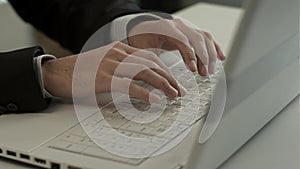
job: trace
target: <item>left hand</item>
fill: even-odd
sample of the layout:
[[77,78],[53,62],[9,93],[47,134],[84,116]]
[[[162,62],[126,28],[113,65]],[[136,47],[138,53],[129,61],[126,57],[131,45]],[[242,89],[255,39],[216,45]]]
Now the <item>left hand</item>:
[[210,33],[200,30],[192,26],[181,19],[175,19],[170,20],[166,19],[150,21],[145,21],[140,23],[136,25],[130,30],[129,35],[128,41],[129,45],[138,48],[144,49],[148,49],[152,48],[156,54],[160,54],[162,49],[170,51],[178,49],[182,56],[183,60],[189,69],[194,72],[197,71],[202,76],[207,76],[208,73],[213,74],[215,70],[215,66],[217,59],[221,60],[225,60],[225,57],[219,45],[215,42]]

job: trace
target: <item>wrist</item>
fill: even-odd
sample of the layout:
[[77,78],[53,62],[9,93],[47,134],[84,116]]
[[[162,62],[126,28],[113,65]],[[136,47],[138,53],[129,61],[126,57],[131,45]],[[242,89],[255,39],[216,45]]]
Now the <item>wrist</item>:
[[54,71],[53,66],[54,62],[56,62],[56,60],[47,60],[43,62],[41,66],[42,79],[43,83],[43,89],[44,95],[46,98],[49,97],[53,97],[54,93],[53,94],[53,89],[51,87],[51,81],[52,83],[55,79],[52,78],[54,77],[53,74],[54,74],[53,69]]
[[72,96],[72,76],[73,74],[77,56],[73,55],[74,56],[70,56],[58,59],[45,61],[42,65],[43,80],[44,84],[45,94],[47,93],[50,94],[50,97],[63,98],[71,98]]

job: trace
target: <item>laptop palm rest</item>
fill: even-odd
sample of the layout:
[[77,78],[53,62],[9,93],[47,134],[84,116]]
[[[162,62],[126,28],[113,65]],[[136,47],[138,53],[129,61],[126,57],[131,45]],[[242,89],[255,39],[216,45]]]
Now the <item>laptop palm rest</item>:
[[28,152],[32,151],[36,147],[46,142],[50,139],[53,138],[59,134],[79,122],[74,111],[72,104],[60,104],[52,103],[52,105],[46,110],[41,113],[35,113],[13,114],[9,114],[0,116],[0,138],[1,146],[21,151]]

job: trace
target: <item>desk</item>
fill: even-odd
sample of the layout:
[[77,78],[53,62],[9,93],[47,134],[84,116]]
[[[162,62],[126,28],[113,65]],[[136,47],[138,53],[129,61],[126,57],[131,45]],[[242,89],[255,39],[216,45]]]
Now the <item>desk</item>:
[[[284,168],[295,169],[299,168],[298,160],[299,162],[299,96],[291,103],[263,129],[223,165],[219,169],[282,169]],[[199,4],[176,13],[177,15],[188,19],[196,25],[206,30],[209,30],[224,49],[226,54],[228,54],[230,47],[229,45],[232,40],[239,19],[242,13],[241,9],[205,4]],[[11,161],[3,159],[0,159],[0,169],[31,169],[37,167],[34,167]],[[31,42],[21,45],[24,46],[29,45]],[[0,41],[3,39],[0,35]]]

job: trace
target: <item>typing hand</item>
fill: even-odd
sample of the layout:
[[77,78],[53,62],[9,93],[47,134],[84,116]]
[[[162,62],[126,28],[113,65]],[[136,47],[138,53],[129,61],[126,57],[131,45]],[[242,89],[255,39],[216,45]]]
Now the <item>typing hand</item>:
[[154,52],[158,54],[160,53],[160,49],[169,50],[179,50],[186,65],[192,72],[197,71],[202,76],[206,76],[208,73],[213,74],[215,70],[215,65],[217,58],[221,60],[226,59],[221,49],[217,43],[213,40],[212,36],[208,32],[202,31],[189,24],[185,21],[181,19],[175,19],[171,20],[163,19],[161,20],[149,21],[145,21],[138,24],[133,27],[129,32],[129,36],[128,41],[130,46],[143,49],[151,48],[155,48]]
[[[77,55],[73,55],[55,60],[50,60],[42,64],[43,77],[45,89],[49,91],[53,95],[57,97],[68,98],[72,97],[72,84],[73,74],[77,58],[82,56],[81,60],[88,63],[85,69],[80,70],[80,76],[75,78],[81,79],[83,88],[90,84],[84,84],[85,78],[90,76],[89,64],[93,58],[102,57],[102,59],[97,70],[95,80],[95,91],[86,91],[77,96],[73,96],[74,97],[83,97],[91,95],[94,92],[99,93],[111,91],[111,87],[112,79],[116,80],[118,85],[113,90],[120,92],[126,93],[134,97],[147,102],[158,102],[160,98],[156,95],[151,93],[146,89],[131,82],[127,79],[133,77],[133,72],[138,71],[139,73],[132,78],[135,80],[141,80],[164,92],[165,95],[171,98],[183,95],[185,91],[170,73],[166,65],[152,52],[147,51],[134,48],[119,42],[116,42],[109,45]],[[124,86],[125,83],[129,83],[129,92]],[[119,67],[121,71],[114,72]]]

